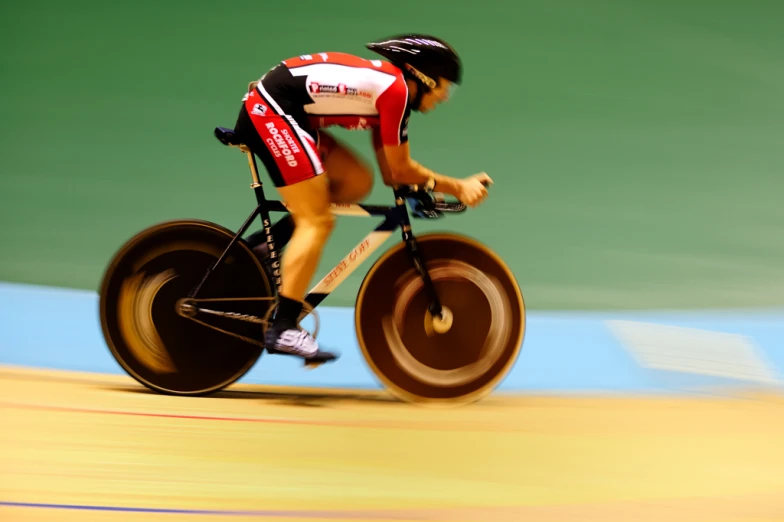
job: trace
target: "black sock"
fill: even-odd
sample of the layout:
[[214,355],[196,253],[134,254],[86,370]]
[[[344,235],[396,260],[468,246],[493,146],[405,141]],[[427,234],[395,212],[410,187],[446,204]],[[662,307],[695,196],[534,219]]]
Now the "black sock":
[[299,301],[280,295],[279,298],[279,302],[275,317],[274,326],[277,329],[284,330],[296,327],[299,316],[303,308],[303,303]]

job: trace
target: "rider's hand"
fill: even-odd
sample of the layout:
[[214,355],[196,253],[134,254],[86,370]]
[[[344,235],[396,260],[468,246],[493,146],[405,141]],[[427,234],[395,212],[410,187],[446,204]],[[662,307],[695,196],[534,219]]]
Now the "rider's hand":
[[456,196],[458,200],[470,207],[474,207],[478,205],[487,197],[488,193],[486,186],[492,184],[491,178],[485,173],[479,173],[459,181],[460,185],[459,192]]

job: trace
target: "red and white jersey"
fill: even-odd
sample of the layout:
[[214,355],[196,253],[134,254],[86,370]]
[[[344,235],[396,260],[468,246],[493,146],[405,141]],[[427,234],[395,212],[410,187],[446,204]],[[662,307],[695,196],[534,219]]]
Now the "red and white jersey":
[[370,60],[345,53],[324,52],[282,60],[300,90],[303,86],[311,102],[303,106],[312,128],[323,128],[335,125],[351,130],[379,128],[382,141],[385,145],[398,145],[408,141],[408,122],[410,113],[408,88],[401,70],[390,63],[380,60]]

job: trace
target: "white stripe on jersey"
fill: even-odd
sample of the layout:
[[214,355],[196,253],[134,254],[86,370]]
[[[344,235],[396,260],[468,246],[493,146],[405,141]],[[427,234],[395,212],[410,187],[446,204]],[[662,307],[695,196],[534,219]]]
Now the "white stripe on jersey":
[[[403,119],[405,115],[405,111],[403,111],[400,115],[400,120],[399,118],[397,127],[398,131],[398,135],[399,133],[400,135],[402,127],[403,123]],[[406,94],[407,101],[410,95],[410,92],[407,84],[405,84]],[[407,132],[407,125],[406,128],[404,132],[403,131],[404,136]],[[400,138],[400,136],[397,137]]]
[[310,65],[290,68],[291,74],[295,76],[307,76],[306,89],[316,103],[304,106],[306,113],[322,115],[341,115],[345,114],[375,116],[379,114],[375,105],[377,100],[397,79],[394,75],[376,70],[329,63],[317,63]]
[[320,158],[315,148],[316,147],[314,139],[302,129],[291,116],[287,116],[291,123],[292,128],[294,128],[303,143],[303,147],[309,156],[318,174],[324,171],[323,170]]
[[257,86],[257,87],[269,103],[279,115],[285,114],[281,107],[277,103],[273,97],[268,93],[260,81]]

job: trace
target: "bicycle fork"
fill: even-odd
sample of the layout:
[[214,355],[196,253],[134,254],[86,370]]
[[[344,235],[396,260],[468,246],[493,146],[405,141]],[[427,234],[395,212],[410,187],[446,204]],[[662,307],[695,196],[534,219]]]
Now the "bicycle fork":
[[396,200],[402,232],[402,237],[406,245],[406,250],[412,264],[423,281],[423,287],[429,302],[428,310],[433,317],[438,317],[445,320],[441,303],[429,274],[428,269],[420,251],[415,237],[412,231],[409,217],[406,206],[405,200],[398,196]]

